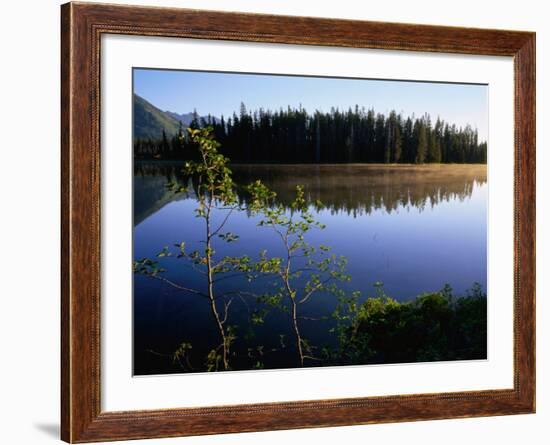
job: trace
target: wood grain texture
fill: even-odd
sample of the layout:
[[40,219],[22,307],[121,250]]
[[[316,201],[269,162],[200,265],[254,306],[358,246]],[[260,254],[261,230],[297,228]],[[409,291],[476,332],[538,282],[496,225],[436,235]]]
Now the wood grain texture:
[[[312,18],[94,4],[68,3],[61,7],[61,118],[62,122],[61,245],[61,350],[61,436],[67,443],[285,429],[463,417],[532,413],[535,409],[535,34],[527,32],[460,28]],[[515,238],[514,263],[514,389],[503,390],[294,402],[191,409],[119,412],[101,412],[100,393],[100,138],[100,78],[100,37],[105,33],[349,47],[509,56],[515,57]]]

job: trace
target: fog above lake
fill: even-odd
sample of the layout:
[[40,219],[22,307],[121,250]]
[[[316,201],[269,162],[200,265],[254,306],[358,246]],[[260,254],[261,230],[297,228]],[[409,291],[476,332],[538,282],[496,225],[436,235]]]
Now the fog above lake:
[[[303,185],[308,201],[315,207],[319,201],[323,208],[335,213],[343,212],[352,216],[368,214],[375,210],[393,211],[414,208],[421,211],[427,206],[434,206],[441,202],[457,199],[461,201],[470,197],[475,185],[487,184],[486,165],[477,164],[471,165],[458,164],[452,165],[371,165],[367,164],[307,165],[241,165],[235,164],[231,166],[236,183],[239,187],[237,191],[241,200],[246,201],[247,197],[242,188],[253,181],[259,179],[277,194],[277,201],[287,206],[293,199],[296,185]],[[156,161],[158,162],[136,162],[134,170],[134,225],[137,225],[172,201],[193,198],[193,190],[186,194],[176,194],[166,189],[165,184],[172,182],[187,186],[193,184],[181,171],[181,163]]]

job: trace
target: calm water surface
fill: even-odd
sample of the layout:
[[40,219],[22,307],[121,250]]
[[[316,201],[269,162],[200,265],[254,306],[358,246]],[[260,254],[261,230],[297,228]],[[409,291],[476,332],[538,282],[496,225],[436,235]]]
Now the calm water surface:
[[[486,289],[486,222],[487,200],[486,167],[481,165],[401,166],[330,165],[274,166],[236,166],[232,167],[237,184],[243,186],[259,178],[276,192],[281,203],[291,203],[296,185],[302,185],[319,221],[326,225],[326,229],[308,232],[308,241],[313,245],[323,244],[331,246],[333,252],[348,259],[348,271],[353,279],[343,287],[349,290],[360,290],[364,298],[374,295],[373,283],[382,282],[387,293],[394,298],[402,301],[414,298],[420,293],[439,290],[448,282],[459,295],[478,282]],[[151,279],[134,276],[134,374],[152,374],[182,372],[163,355],[170,354],[183,341],[189,341],[199,357],[206,355],[208,346],[216,343],[217,337],[206,302]],[[194,217],[196,202],[192,192],[177,196],[167,190],[165,184],[172,181],[186,182],[176,165],[159,161],[155,163],[136,163],[134,174],[134,258],[153,257],[164,247],[185,241],[188,251],[201,248],[204,229],[202,220]],[[232,214],[226,228],[240,236],[238,242],[216,245],[219,256],[246,254],[254,258],[263,248],[271,255],[282,255],[280,240],[270,230],[257,227],[258,219],[243,213]],[[283,342],[290,337],[288,320],[284,314],[272,312],[254,334],[248,325],[248,313],[255,307],[245,300],[234,303],[230,323],[238,325],[242,348],[256,341],[267,349],[281,346],[270,342]],[[168,257],[162,264],[168,278],[197,287],[203,286],[203,277],[180,261]],[[303,326],[304,335],[317,345],[334,345],[334,339],[329,332],[332,322],[317,320]],[[314,317],[329,315],[334,309],[334,298],[322,295],[304,305],[304,315]],[[275,368],[295,366],[294,356],[271,354],[265,357],[265,366]],[[220,291],[238,289],[249,285],[238,278],[220,283]],[[255,291],[266,289],[272,284],[261,280],[253,284]],[[322,201],[322,208],[313,203]],[[224,214],[218,216],[220,223]]]

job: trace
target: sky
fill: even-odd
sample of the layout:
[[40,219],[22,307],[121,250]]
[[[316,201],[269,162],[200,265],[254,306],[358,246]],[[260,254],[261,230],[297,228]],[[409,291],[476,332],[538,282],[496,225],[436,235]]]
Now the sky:
[[196,109],[199,115],[230,116],[235,112],[239,112],[241,101],[250,112],[260,108],[275,110],[282,108],[301,106],[311,113],[317,110],[328,112],[333,107],[345,110],[358,105],[387,115],[392,110],[407,116],[429,114],[434,122],[439,117],[449,123],[464,127],[468,124],[478,129],[480,140],[488,140],[488,89],[487,85],[341,78],[229,73],[135,68],[133,72],[134,92],[150,102],[161,110],[179,113],[188,113]]

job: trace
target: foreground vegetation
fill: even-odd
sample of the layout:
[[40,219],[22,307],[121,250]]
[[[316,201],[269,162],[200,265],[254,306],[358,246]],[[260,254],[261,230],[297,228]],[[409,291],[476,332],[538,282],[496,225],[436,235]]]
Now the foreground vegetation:
[[399,302],[387,296],[380,286],[377,297],[367,299],[364,303],[358,305],[357,298],[345,298],[340,301],[334,316],[338,321],[337,333],[339,342],[339,350],[331,356],[337,364],[388,363],[402,363],[427,361],[486,359],[487,319],[487,299],[480,286],[476,283],[465,296],[454,296],[451,288],[447,285],[439,292],[422,294],[412,301]]

